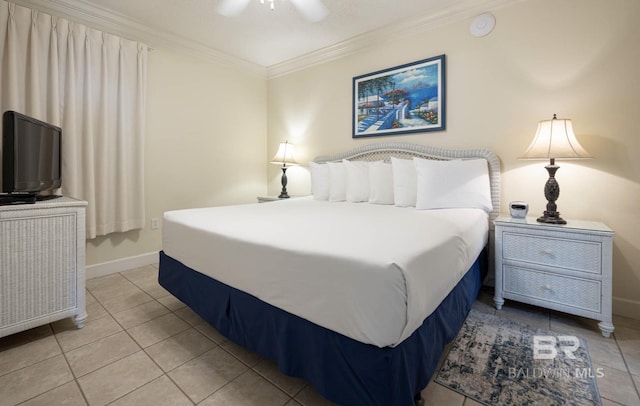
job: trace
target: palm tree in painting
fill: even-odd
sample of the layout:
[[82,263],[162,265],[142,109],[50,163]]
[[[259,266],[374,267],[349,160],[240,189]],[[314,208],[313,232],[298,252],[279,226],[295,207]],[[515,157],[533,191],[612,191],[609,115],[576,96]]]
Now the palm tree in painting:
[[368,121],[370,126],[373,122],[378,121],[388,110],[385,105],[387,99],[382,95],[386,92],[395,87],[395,83],[390,75],[377,77],[358,83],[357,88],[357,92],[359,101],[358,106],[359,111],[357,119],[359,123]]
[[[377,98],[378,105],[381,105],[380,99],[382,95],[386,90],[395,86],[395,84],[391,76],[381,76],[371,80],[372,86],[375,90]],[[380,109],[376,109],[376,113],[377,113],[376,117],[379,118],[380,114]]]
[[373,93],[373,89],[371,85],[371,81],[369,80],[367,81],[363,81],[358,84],[358,95],[360,102],[360,109],[364,110],[370,107],[368,105],[368,100],[369,96]]

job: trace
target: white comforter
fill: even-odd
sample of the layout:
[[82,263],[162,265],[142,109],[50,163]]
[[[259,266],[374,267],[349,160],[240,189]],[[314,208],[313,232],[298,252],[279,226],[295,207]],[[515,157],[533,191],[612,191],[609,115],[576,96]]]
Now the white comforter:
[[439,304],[459,281],[478,256],[488,239],[488,214],[478,209],[421,210],[363,203],[331,202],[302,198],[269,203],[172,211],[164,213],[163,248],[166,254],[188,266],[221,282],[251,294],[265,302],[356,340],[381,347],[397,345],[410,335]]

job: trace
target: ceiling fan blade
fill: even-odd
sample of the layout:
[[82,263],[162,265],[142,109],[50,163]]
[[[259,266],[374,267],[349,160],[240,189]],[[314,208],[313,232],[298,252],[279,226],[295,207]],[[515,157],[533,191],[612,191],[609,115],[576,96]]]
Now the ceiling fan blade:
[[251,0],[219,0],[217,8],[218,13],[224,16],[233,16],[237,15],[245,9]]
[[323,20],[329,13],[329,11],[322,1],[323,0],[291,0],[291,2],[303,16],[306,19],[311,22],[317,22]]

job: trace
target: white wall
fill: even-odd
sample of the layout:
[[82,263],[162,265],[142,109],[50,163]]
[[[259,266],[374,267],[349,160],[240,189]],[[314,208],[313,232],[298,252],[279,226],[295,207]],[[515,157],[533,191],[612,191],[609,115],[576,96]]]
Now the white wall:
[[[571,118],[579,141],[596,159],[561,163],[557,178],[562,191],[557,205],[564,218],[601,220],[617,232],[614,242],[614,312],[637,317],[640,313],[640,161],[640,121],[637,116],[640,103],[640,23],[640,2],[633,0],[529,0],[493,11],[498,24],[488,37],[476,38],[469,35],[469,21],[462,21],[418,35],[391,39],[350,56],[270,80],[268,84],[268,131],[267,158],[275,153],[278,143],[286,139],[297,145],[298,161],[305,163],[317,155],[335,153],[371,142],[404,141],[444,147],[489,148],[501,157],[503,173],[502,194],[503,213],[509,200],[529,201],[531,214],[543,213],[546,202],[542,192],[548,175],[542,161],[517,161],[532,140],[538,121],[550,119],[555,112],[561,118]],[[447,130],[442,132],[353,140],[351,136],[351,89],[354,76],[434,56],[447,54]],[[309,194],[308,170],[293,167],[289,172],[289,194]],[[280,173],[276,165],[268,165],[269,192],[274,195],[280,188]]]
[[257,77],[178,53],[157,49],[149,53],[148,70],[147,128],[145,147],[145,183],[147,227],[143,230],[112,234],[89,241],[87,245],[87,264],[91,265],[161,250],[161,230],[150,230],[150,218],[161,218],[165,211],[174,209],[256,202],[256,196],[266,192],[266,84],[264,77]]

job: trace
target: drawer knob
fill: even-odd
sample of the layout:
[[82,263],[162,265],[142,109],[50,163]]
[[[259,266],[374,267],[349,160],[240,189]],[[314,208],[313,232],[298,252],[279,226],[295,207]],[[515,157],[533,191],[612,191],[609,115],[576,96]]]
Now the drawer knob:
[[544,285],[540,287],[540,290],[545,291],[552,292],[552,287],[549,285]]

